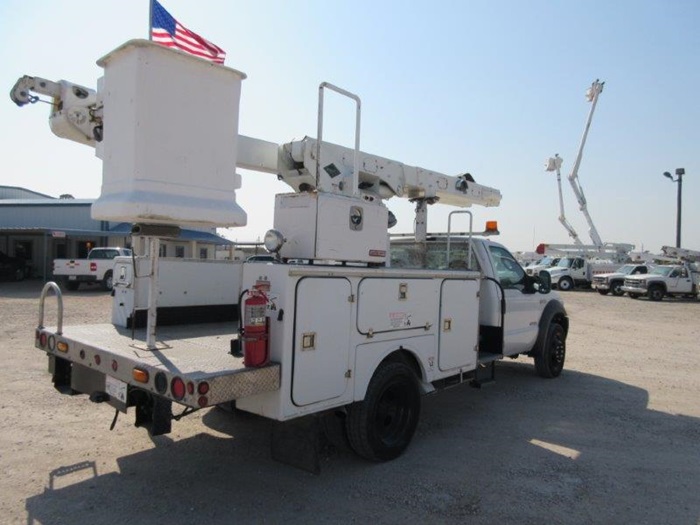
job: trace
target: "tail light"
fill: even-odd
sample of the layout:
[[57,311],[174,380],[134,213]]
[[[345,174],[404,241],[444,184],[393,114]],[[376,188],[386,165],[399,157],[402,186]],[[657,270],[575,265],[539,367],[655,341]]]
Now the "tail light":
[[42,348],[46,347],[48,339],[48,337],[46,333],[42,332],[39,337],[39,343]]
[[202,396],[206,395],[209,391],[210,388],[208,383],[206,382],[200,382],[198,386],[198,394],[202,395]]
[[190,380],[187,384],[187,390],[189,395],[193,395],[194,393],[194,383],[191,381]]
[[155,376],[154,383],[157,392],[161,394],[165,394],[167,387],[167,379],[165,373],[161,372],[157,372]]
[[180,400],[184,398],[186,391],[186,386],[183,380],[179,377],[175,377],[171,382],[170,389],[171,387],[171,394],[176,400]]
[[208,402],[208,398],[205,396],[200,396],[198,399],[198,404],[200,408],[203,408],[207,406]]

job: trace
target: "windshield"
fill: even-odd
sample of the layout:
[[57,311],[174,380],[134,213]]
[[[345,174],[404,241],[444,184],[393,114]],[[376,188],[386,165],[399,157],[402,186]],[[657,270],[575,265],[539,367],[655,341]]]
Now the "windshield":
[[675,267],[671,266],[658,266],[651,271],[651,274],[658,275],[667,276],[673,271]]
[[618,272],[616,273],[622,273],[620,274],[628,275],[632,273],[637,266],[635,265],[624,265],[616,271]]
[[545,256],[529,265],[530,267],[541,266],[550,267],[555,265],[559,262],[560,258],[554,258],[547,256]]

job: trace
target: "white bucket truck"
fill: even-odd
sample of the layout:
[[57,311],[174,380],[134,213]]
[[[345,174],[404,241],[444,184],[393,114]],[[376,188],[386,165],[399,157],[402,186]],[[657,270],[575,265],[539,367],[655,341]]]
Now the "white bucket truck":
[[621,290],[628,293],[630,298],[636,299],[645,294],[650,300],[660,301],[665,297],[689,297],[696,298],[700,297],[700,251],[664,246],[662,250],[666,257],[677,258],[673,263],[656,266],[647,274],[626,277]]
[[[324,90],[330,89],[356,100],[359,132],[360,102],[358,97],[324,82],[319,89],[318,137],[280,145],[238,135],[238,101],[243,74],[139,39],[127,43],[97,62],[106,70],[95,91],[68,83],[23,76],[11,94],[19,105],[32,99],[31,91],[53,96],[52,129],[60,136],[95,146],[104,166],[102,194],[91,210],[96,219],[134,222],[135,240],[143,239],[150,263],[142,283],[147,288],[148,314],[146,330],[130,330],[113,324],[64,326],[60,290],[49,282],[42,293],[35,346],[47,354],[55,387],[64,393],[83,393],[122,412],[135,408],[136,422],[155,435],[170,432],[173,403],[190,411],[236,401],[236,408],[283,422],[324,414],[341,424],[354,451],[375,462],[396,458],[406,449],[418,424],[422,395],[463,382],[478,384],[492,377],[496,360],[521,355],[533,357],[539,376],[558,377],[564,365],[568,318],[560,298],[550,290],[548,275],[528,276],[504,246],[480,237],[443,235],[438,239],[427,234],[427,208],[436,201],[461,207],[500,204],[499,191],[476,183],[471,176],[450,176],[361,152],[358,132],[354,150],[322,142]],[[159,273],[159,241],[184,225],[241,226],[247,215],[235,202],[236,166],[276,174],[295,190],[276,197],[274,227],[264,238],[277,263],[243,263],[240,280],[241,331],[235,323],[158,327]],[[389,244],[388,228],[392,220],[384,201],[396,195],[416,202],[416,232],[412,240]],[[53,288],[58,300],[57,324],[49,327],[44,322],[44,300]]]

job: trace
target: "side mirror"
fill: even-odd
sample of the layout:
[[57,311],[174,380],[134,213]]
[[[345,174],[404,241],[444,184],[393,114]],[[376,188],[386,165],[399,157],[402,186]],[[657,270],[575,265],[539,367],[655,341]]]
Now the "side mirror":
[[537,280],[538,280],[537,285],[537,291],[542,294],[547,294],[552,290],[551,274],[544,270],[539,272]]

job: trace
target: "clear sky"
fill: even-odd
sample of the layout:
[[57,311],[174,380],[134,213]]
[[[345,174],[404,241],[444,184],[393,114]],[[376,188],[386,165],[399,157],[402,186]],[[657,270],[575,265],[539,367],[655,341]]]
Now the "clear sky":
[[[695,0],[587,0],[385,1],[161,0],[178,21],[228,51],[226,65],[245,72],[239,132],[278,143],[315,135],[318,83],[328,81],[360,95],[363,102],[361,149],[372,153],[447,174],[471,173],[477,182],[500,189],[504,197],[499,208],[474,208],[476,225],[497,218],[504,242],[513,250],[530,250],[540,242],[568,243],[568,235],[558,221],[559,209],[555,175],[544,171],[544,159],[557,153],[564,158],[563,175],[571,171],[590,105],[583,95],[595,78],[606,82],[599,100],[579,174],[594,222],[605,242],[629,242],[654,252],[675,242],[677,185],[661,175],[685,167],[683,186],[683,246],[700,251],[700,3]],[[7,93],[21,74],[73,81],[93,88],[102,71],[94,61],[131,38],[148,38],[148,0],[88,0],[36,1],[2,0],[0,7],[0,84]],[[0,183],[54,195],[69,193],[80,199],[99,197],[102,166],[90,148],[54,137],[47,126],[48,107],[42,104],[17,109],[7,96],[0,104]],[[225,233],[231,239],[254,240],[272,226],[273,195],[289,189],[266,173],[243,172],[243,186],[237,200],[248,213],[249,226]],[[353,143],[354,109],[349,102],[329,96],[326,139],[349,146]],[[565,179],[566,215],[585,243],[589,241],[586,222]],[[387,203],[400,219],[395,231],[412,230],[412,204],[394,198]],[[448,206],[434,205],[429,216],[429,231],[445,230]]]

